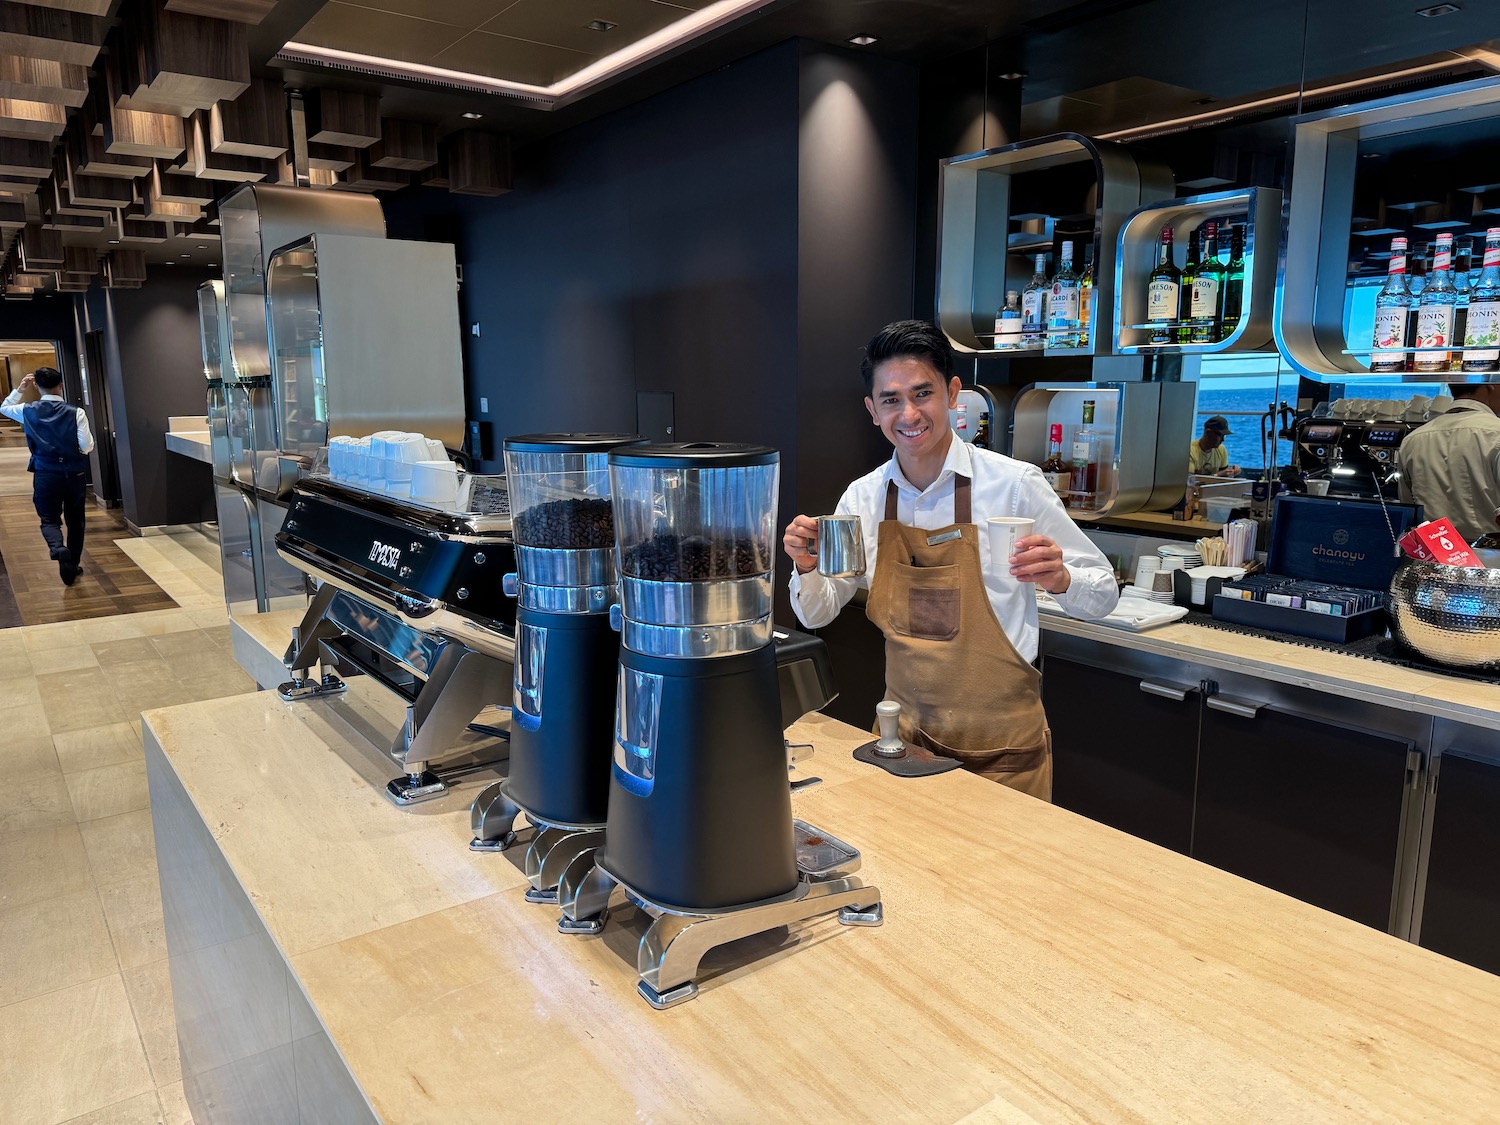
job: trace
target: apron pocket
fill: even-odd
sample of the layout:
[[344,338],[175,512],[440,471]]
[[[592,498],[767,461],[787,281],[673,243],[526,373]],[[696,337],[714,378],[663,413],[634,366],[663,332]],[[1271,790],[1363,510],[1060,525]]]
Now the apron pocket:
[[1002,747],[975,751],[958,750],[939,741],[920,728],[916,728],[917,741],[935,754],[962,762],[964,769],[988,776],[1025,773],[1039,768],[1046,762],[1050,747],[1050,733],[1041,747],[1019,749]]
[[961,591],[956,588],[913,587],[907,591],[906,622],[894,621],[897,631],[918,639],[944,641],[951,640],[958,635],[961,618]]

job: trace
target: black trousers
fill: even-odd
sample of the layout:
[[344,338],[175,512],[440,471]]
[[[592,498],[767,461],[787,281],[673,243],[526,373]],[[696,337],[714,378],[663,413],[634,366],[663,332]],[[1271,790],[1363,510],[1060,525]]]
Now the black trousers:
[[[82,558],[85,528],[86,473],[34,472],[34,505],[41,522],[41,531],[53,559],[67,562],[76,567]],[[66,540],[62,529],[66,524]]]

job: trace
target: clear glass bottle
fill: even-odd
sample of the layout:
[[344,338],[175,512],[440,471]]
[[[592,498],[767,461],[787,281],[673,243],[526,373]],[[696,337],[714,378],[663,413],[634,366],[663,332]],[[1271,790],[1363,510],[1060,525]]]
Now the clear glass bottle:
[[1095,400],[1084,400],[1082,408],[1082,425],[1074,432],[1071,461],[1071,495],[1074,507],[1091,510],[1097,507],[1098,495],[1100,436],[1094,428],[1095,414]]
[[1087,347],[1091,341],[1094,288],[1092,241],[1085,243],[1085,267],[1080,280],[1079,293],[1079,346]]
[[[1423,349],[1441,349],[1452,343],[1457,293],[1452,277],[1452,234],[1444,233],[1438,236],[1431,269],[1419,300],[1416,347]],[[1419,372],[1440,372],[1449,370],[1449,353],[1441,350],[1424,350],[1417,353],[1414,369]]]
[[[1412,299],[1408,317],[1405,345],[1408,349],[1416,348],[1417,343],[1417,326],[1420,295],[1426,285],[1427,266],[1430,256],[1431,243],[1427,243],[1422,245],[1410,259],[1408,284]],[[1406,354],[1406,363],[1405,370],[1409,372],[1414,370],[1415,354],[1409,350]]]
[[1220,299],[1225,269],[1219,255],[1218,223],[1210,219],[1203,227],[1204,247],[1203,259],[1194,278],[1190,301],[1190,342],[1197,344],[1216,343],[1220,337],[1219,328]]
[[1059,423],[1052,423],[1049,428],[1048,456],[1039,467],[1049,484],[1065,507],[1070,499],[1072,468],[1069,462],[1063,458],[1062,450],[1063,442],[1063,426]]
[[1063,241],[1059,269],[1052,279],[1048,307],[1048,325],[1046,345],[1049,349],[1078,347],[1078,328],[1080,305],[1080,286],[1079,279],[1073,268],[1074,242]]
[[1482,373],[1500,371],[1500,226],[1487,229],[1482,269],[1471,293],[1461,365],[1464,372]]
[[1162,228],[1156,266],[1151,272],[1148,284],[1146,321],[1150,326],[1149,342],[1156,345],[1175,343],[1175,327],[1178,310],[1181,275],[1173,260],[1173,229],[1169,226]]
[[1405,371],[1408,355],[1402,351],[1385,351],[1379,349],[1404,347],[1408,321],[1415,302],[1410,292],[1407,280],[1407,255],[1408,241],[1404,236],[1392,239],[1386,284],[1375,298],[1375,312],[1370,371],[1381,373],[1397,373]]
[[1221,338],[1227,338],[1237,327],[1241,317],[1245,271],[1244,252],[1244,227],[1237,225],[1231,228],[1229,258],[1225,271],[1221,299],[1220,321],[1221,325]]
[[1026,347],[1040,348],[1045,344],[1047,319],[1047,301],[1050,288],[1046,273],[1046,253],[1037,253],[1035,260],[1035,273],[1022,294],[1023,327],[1022,344]]
[[1021,346],[1023,323],[1023,317],[1020,294],[1013,290],[1006,293],[1005,304],[997,313],[995,325],[995,349],[1000,350],[1014,350]]
[[[1472,264],[1472,241],[1467,239],[1456,245],[1454,257],[1454,283],[1457,294],[1452,339],[1455,344],[1462,343],[1466,337],[1466,325],[1471,293],[1470,275]],[[1462,352],[1455,351],[1450,354],[1449,371],[1462,371]]]

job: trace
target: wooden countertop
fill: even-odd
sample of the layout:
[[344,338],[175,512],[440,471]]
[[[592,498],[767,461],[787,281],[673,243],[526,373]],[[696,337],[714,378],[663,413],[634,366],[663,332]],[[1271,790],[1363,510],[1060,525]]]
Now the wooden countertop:
[[1166,537],[1177,537],[1193,539],[1216,536],[1221,533],[1224,524],[1203,519],[1175,520],[1166,512],[1137,512],[1120,515],[1106,516],[1095,519],[1074,519],[1076,523],[1083,529],[1095,528],[1108,531],[1132,531]]
[[828,1120],[1479,1120],[1500,1106],[1500,979],[961,772],[903,781],[849,757],[865,733],[818,715],[792,727],[790,737],[817,744],[806,770],[825,781],[793,797],[796,814],[864,850],[864,876],[883,890],[887,922],[880,929],[846,929],[829,920],[711,954],[712,977],[694,1002],[654,1012],[635,993],[634,945],[641,928],[627,907],[597,939],[558,935],[555,909],[524,902],[520,854],[469,853],[468,803],[483,779],[471,779],[445,799],[399,811],[380,795],[392,763],[370,744],[394,720],[389,698],[356,682],[346,698],[286,705],[269,692],[146,713],[147,725],[374,1107],[390,1122],[547,1119],[701,1121]]
[[1493,729],[1500,730],[1500,686],[1286,642],[1180,622],[1137,633],[1044,612],[1039,614],[1042,629],[1170,658],[1197,662],[1244,674]]

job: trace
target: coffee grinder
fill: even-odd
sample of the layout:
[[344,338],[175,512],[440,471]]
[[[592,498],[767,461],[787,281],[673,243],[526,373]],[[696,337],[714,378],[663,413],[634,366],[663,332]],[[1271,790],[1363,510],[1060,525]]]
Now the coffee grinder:
[[505,593],[518,598],[508,778],[485,788],[472,805],[473,851],[503,851],[516,841],[515,818],[523,812],[535,831],[525,860],[529,901],[555,902],[558,874],[570,862],[593,851],[602,841],[607,807],[614,694],[620,641],[610,622],[610,610],[617,600],[615,544],[607,462],[609,450],[642,442],[635,434],[531,434],[505,440],[504,451],[518,573],[504,576]]
[[657,1009],[693,998],[699,961],[707,950],[735,939],[832,912],[846,925],[879,925],[883,918],[879,891],[856,878],[859,852],[793,819],[771,615],[779,454],[762,446],[695,443],[638,446],[611,451],[609,461],[620,569],[620,654],[605,842],[590,859],[563,870],[558,890],[563,932],[599,933],[616,890],[654,918],[638,947],[639,992]]

